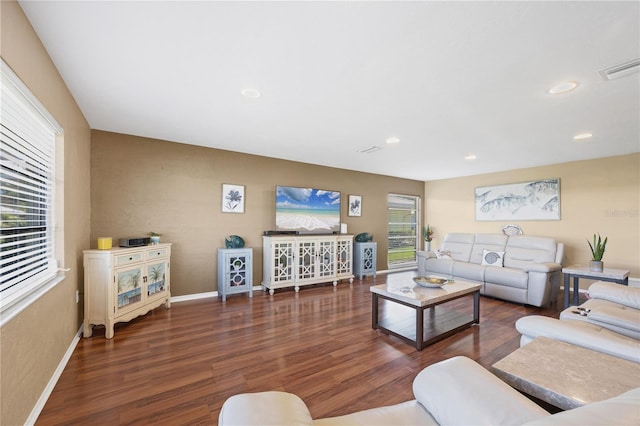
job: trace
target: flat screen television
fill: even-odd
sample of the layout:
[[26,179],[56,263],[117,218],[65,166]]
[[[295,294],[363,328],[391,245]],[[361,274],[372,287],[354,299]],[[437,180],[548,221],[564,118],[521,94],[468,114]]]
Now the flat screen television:
[[341,196],[340,192],[310,188],[304,188],[285,186],[276,186],[276,231],[296,231],[302,234],[325,234],[340,233],[340,206]]

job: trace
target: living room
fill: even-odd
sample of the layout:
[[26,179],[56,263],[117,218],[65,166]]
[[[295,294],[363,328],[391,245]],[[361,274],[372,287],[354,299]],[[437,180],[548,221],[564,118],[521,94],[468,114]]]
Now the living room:
[[[441,179],[425,180],[391,176],[191,145],[185,140],[170,141],[92,129],[17,1],[2,1],[2,58],[46,107],[64,129],[64,191],[63,266],[69,269],[63,281],[10,321],[1,323],[2,424],[21,424],[26,421],[78,335],[83,319],[82,303],[76,303],[76,291],[83,292],[82,250],[96,247],[96,238],[107,235],[116,238],[161,232],[163,242],[172,242],[172,297],[185,298],[216,292],[216,250],[224,245],[224,238],[234,233],[243,237],[248,247],[254,247],[254,283],[259,284],[262,276],[261,233],[274,227],[274,191],[276,185],[311,186],[341,191],[343,198],[352,193],[362,196],[362,217],[348,217],[344,204],[342,218],[350,234],[370,232],[378,244],[378,269],[387,270],[387,219],[386,202],[388,193],[415,195],[423,200],[422,220],[435,228],[433,247],[439,247],[446,232],[500,233],[504,222],[476,222],[474,215],[474,188],[548,178],[560,178],[561,218],[555,221],[528,221],[519,223],[526,235],[549,236],[565,244],[565,265],[584,264],[591,258],[586,240],[596,231],[609,238],[605,260],[607,267],[630,270],[630,277],[640,277],[640,225],[638,220],[640,200],[640,159],[635,122],[636,151],[608,156]],[[245,214],[224,214],[219,207],[223,183],[245,185]],[[424,167],[428,169],[431,158],[424,158]],[[603,141],[614,146],[616,141]]]

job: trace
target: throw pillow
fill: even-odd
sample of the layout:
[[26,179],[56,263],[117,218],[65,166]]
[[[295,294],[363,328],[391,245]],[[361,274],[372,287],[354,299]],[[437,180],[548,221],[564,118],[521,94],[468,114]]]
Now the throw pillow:
[[435,252],[437,259],[448,259],[452,260],[451,253],[450,251],[440,249]]
[[492,251],[484,249],[483,252],[482,265],[494,266],[499,267],[503,267],[504,251]]

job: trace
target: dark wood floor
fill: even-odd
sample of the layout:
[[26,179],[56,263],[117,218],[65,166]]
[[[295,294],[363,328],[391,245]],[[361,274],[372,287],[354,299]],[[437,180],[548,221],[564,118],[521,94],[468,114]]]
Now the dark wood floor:
[[364,409],[393,404],[412,399],[411,381],[421,369],[435,362],[457,355],[465,355],[488,367],[519,347],[519,335],[514,327],[515,320],[525,315],[539,314],[557,317],[561,304],[561,297],[550,309],[541,309],[482,297],[480,323],[443,340],[419,352],[413,346],[371,328],[371,285],[384,283],[388,279],[410,279],[414,272],[387,275],[340,283],[336,289],[329,284],[303,288],[297,294],[291,290],[280,290],[273,296],[257,290],[251,300],[246,294],[229,296],[224,304],[220,299],[206,299],[172,304],[170,310],[162,307],[127,324],[118,324],[113,340],[105,340],[103,328],[95,327],[93,337],[80,341],[38,420],[38,425],[109,424],[216,424],[221,405],[230,396],[237,393],[278,390],[296,393],[306,402],[314,418],[340,415]]

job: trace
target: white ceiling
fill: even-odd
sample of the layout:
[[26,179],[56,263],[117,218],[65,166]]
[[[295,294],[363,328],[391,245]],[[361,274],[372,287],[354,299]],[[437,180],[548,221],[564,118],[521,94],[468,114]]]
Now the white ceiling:
[[[640,2],[599,1],[577,2],[310,2],[213,2],[99,2],[20,1],[20,3],[92,128],[97,129],[423,181],[640,152],[640,73],[605,82],[597,71],[640,57]],[[552,85],[568,80],[578,81],[580,87],[568,94],[552,96],[546,92]],[[260,90],[260,98],[244,98],[239,92],[246,87]],[[593,138],[582,142],[573,141],[574,133],[593,132]],[[383,149],[364,155],[356,151],[374,145]],[[388,146],[386,138],[399,137],[400,143]],[[477,160],[464,160],[467,154],[476,154]]]

